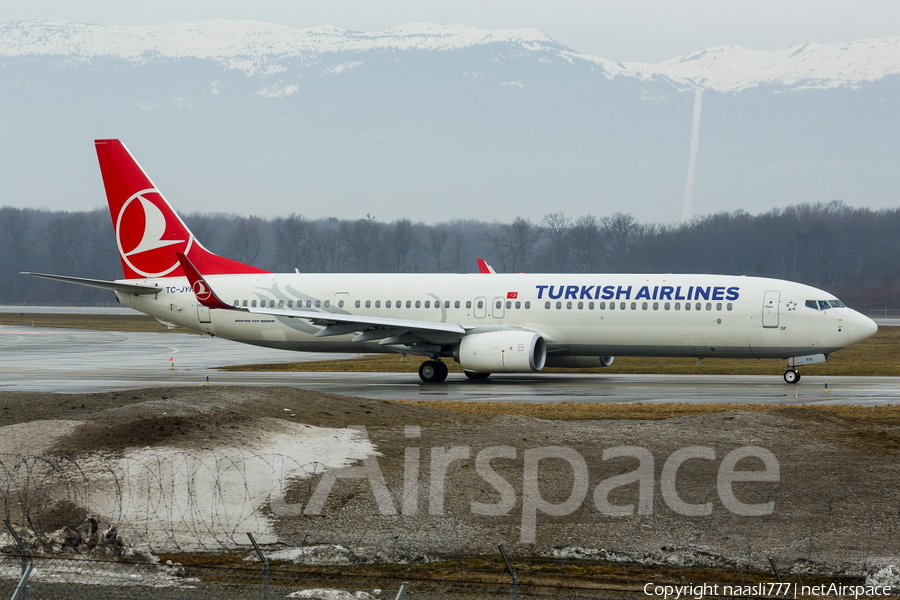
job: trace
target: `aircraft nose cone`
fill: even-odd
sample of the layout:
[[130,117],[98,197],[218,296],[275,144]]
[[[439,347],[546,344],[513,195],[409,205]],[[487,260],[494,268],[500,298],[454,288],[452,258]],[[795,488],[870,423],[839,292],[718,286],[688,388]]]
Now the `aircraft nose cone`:
[[854,310],[850,310],[849,320],[849,340],[850,344],[855,344],[871,337],[877,332],[878,328],[877,324],[871,319]]

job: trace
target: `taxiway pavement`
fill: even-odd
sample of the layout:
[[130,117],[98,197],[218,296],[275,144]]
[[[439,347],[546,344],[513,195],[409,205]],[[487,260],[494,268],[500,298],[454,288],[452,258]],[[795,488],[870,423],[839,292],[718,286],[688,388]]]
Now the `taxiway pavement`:
[[784,384],[780,372],[765,376],[572,374],[518,374],[496,375],[487,380],[470,381],[460,374],[453,374],[442,384],[422,384],[415,373],[242,372],[219,371],[212,367],[248,363],[292,362],[347,357],[352,355],[301,353],[259,348],[208,336],[166,333],[137,333],[14,326],[2,326],[0,330],[0,390],[79,393],[154,387],[206,385],[208,376],[210,385],[285,385],[326,392],[371,398],[488,401],[650,402],[747,403],[847,403],[861,405],[882,405],[900,402],[900,377],[828,377],[804,375],[799,385]]

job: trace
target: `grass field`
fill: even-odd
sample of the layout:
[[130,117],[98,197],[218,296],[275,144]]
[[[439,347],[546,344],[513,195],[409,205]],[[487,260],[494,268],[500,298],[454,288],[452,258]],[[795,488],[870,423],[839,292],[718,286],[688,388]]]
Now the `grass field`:
[[[613,365],[603,369],[544,369],[549,373],[668,374],[743,374],[750,375],[779,374],[786,361],[778,359],[748,360],[744,359],[705,359],[698,367],[695,358],[653,358],[617,357]],[[801,373],[811,375],[900,376],[900,327],[881,327],[873,338],[832,355],[829,363],[805,366]],[[40,327],[57,327],[119,331],[197,333],[184,328],[168,329],[153,318],[143,315],[95,315],[0,313],[0,325],[22,325]],[[422,358],[409,356],[403,362],[397,354],[383,355],[368,355],[350,359],[289,363],[257,364],[229,366],[222,369],[236,371],[308,371],[331,372],[416,372]],[[458,363],[447,361],[451,372],[461,373]]]

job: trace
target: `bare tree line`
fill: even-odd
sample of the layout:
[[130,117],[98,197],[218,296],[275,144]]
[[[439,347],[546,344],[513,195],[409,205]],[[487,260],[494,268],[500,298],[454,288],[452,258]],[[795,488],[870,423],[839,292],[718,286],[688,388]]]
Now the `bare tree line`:
[[[569,216],[562,213],[547,214],[539,223],[518,216],[508,223],[455,220],[428,226],[405,219],[383,223],[371,215],[353,220],[330,218],[313,220],[297,213],[271,219],[216,213],[189,214],[184,219],[205,246],[222,255],[269,270],[311,272],[475,272],[477,258],[487,258],[498,272],[683,272],[743,274],[801,281],[830,291],[849,304],[861,308],[900,305],[900,209],[874,211],[833,202],[822,204],[800,204],[754,216],[742,211],[707,215],[682,225],[641,224],[631,214]],[[109,293],[18,276],[18,271],[37,271],[106,279],[122,277],[108,211],[60,212],[4,206],[0,210],[0,303],[110,302]]]

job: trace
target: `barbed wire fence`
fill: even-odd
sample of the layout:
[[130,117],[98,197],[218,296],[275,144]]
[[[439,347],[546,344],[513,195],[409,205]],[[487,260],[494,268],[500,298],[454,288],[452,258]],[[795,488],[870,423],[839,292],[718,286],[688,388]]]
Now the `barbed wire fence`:
[[[458,514],[417,518],[365,516],[358,513],[359,486],[339,480],[332,490],[323,515],[278,515],[277,503],[289,501],[289,507],[305,506],[313,495],[322,464],[301,464],[283,455],[263,455],[236,448],[185,451],[160,449],[151,454],[0,455],[0,495],[4,525],[0,530],[0,595],[36,598],[245,598],[249,597],[358,598],[482,598],[537,597],[568,598],[637,598],[647,582],[712,582],[732,585],[771,581],[888,585],[900,593],[900,485],[886,490],[839,483],[812,498],[805,488],[778,487],[767,499],[776,500],[781,510],[774,516],[747,521],[736,516],[676,521],[657,502],[652,514],[635,518],[612,537],[610,518],[586,503],[553,534],[558,544],[520,543],[516,519],[489,517],[477,524]],[[795,539],[783,547],[772,547],[752,536],[755,529],[793,528]],[[708,540],[724,528],[735,538],[725,551]],[[498,501],[490,490],[475,491],[488,504]],[[427,495],[428,480],[418,481]]]

